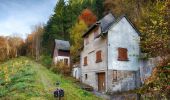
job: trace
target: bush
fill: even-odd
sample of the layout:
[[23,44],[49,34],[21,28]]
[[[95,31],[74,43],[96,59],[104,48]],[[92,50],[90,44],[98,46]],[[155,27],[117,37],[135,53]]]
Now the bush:
[[63,63],[65,62],[60,61],[58,62],[57,63],[57,64],[53,66],[52,66],[51,70],[56,73],[67,75],[71,74],[70,73],[70,67],[67,65]]
[[50,68],[52,63],[52,58],[50,56],[46,55],[42,55],[40,58],[40,63],[41,63],[45,66],[47,66],[47,68]]

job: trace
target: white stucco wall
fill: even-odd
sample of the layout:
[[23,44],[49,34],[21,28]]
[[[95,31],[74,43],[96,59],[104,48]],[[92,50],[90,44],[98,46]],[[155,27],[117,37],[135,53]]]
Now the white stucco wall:
[[70,65],[70,57],[66,56],[58,56],[54,58],[55,65],[58,61],[63,60],[64,63],[64,59],[67,58],[68,60],[68,65]]
[[[82,70],[81,74],[82,80],[82,82],[87,84],[91,86],[96,90],[98,89],[98,86],[97,73],[102,72],[106,72],[107,68],[107,41],[106,39],[108,38],[102,38],[102,37],[94,39],[94,35],[95,34],[91,33],[88,38],[89,40],[89,44],[84,44],[84,48],[81,53],[80,65]],[[102,58],[102,62],[100,62],[96,63],[96,52],[98,51],[101,50],[102,52],[101,54]],[[88,65],[86,66],[84,66],[84,57],[87,56],[87,61]],[[86,80],[85,78],[85,74],[87,74],[88,78]],[[100,31],[100,27],[99,30],[97,31]],[[106,77],[105,79],[107,79]]]
[[80,79],[81,77],[81,68],[77,67],[75,67],[75,69],[74,67],[72,71],[74,71],[72,73],[73,77],[77,78],[75,79]]
[[[139,55],[139,38],[138,34],[130,24],[124,16],[119,22],[114,25],[113,24],[111,28],[108,32],[108,67],[109,69],[118,70],[128,70],[135,71],[139,69],[139,63],[138,59]],[[129,61],[118,61],[118,49],[119,47],[123,48],[127,48],[128,52],[128,57]]]

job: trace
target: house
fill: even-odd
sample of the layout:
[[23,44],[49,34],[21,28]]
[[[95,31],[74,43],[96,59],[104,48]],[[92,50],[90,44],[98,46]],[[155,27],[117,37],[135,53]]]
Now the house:
[[55,64],[59,61],[60,61],[69,66],[70,64],[70,45],[69,41],[59,40],[55,39],[55,46],[53,52],[53,63]]
[[140,79],[139,72],[139,60],[138,60],[140,52],[139,44],[140,40],[139,32],[125,15],[122,16],[117,19],[110,13],[109,13],[100,20],[91,26],[83,35],[84,43],[84,47],[82,48],[80,60],[81,72],[82,82],[89,85],[93,87],[94,89],[95,90],[103,92],[112,92],[125,91],[134,89],[139,86]]

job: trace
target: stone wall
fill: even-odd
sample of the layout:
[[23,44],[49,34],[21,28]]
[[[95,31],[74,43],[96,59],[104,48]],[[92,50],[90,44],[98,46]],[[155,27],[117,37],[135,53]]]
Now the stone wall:
[[141,81],[143,84],[145,80],[150,76],[151,76],[152,71],[155,66],[159,63],[160,60],[161,62],[161,58],[159,57],[155,57],[157,58],[151,58],[144,60],[140,60],[140,75]]
[[[140,83],[139,71],[130,71],[120,70],[122,71],[117,71],[117,73],[114,73],[112,70],[112,81],[111,83],[113,84],[109,84],[109,87],[112,89],[109,89],[113,92],[117,92],[124,91],[132,90],[138,87],[139,87]],[[114,76],[115,76],[117,75],[117,79],[115,81]],[[111,71],[110,72],[111,74]]]

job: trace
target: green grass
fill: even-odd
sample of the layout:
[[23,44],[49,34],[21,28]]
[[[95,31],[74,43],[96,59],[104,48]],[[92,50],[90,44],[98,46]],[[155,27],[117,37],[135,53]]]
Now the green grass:
[[55,98],[53,96],[53,92],[56,88],[55,84],[57,80],[58,81],[61,83],[60,87],[64,89],[65,93],[65,95],[64,100],[102,100],[91,93],[83,90],[78,87],[71,78],[67,78],[61,75],[58,75],[49,70],[45,67],[33,61],[28,58],[24,57],[20,57],[6,62],[2,64],[0,64],[0,100],[55,100]]

